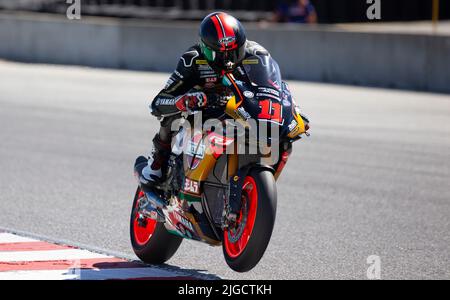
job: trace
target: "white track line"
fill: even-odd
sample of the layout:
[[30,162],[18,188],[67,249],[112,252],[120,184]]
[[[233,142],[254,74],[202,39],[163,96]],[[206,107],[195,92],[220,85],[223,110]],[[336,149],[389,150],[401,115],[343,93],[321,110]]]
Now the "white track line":
[[31,242],[38,242],[38,240],[24,237],[19,236],[14,234],[6,233],[0,233],[0,243],[12,243]]
[[88,269],[74,270],[76,269],[62,270],[50,270],[28,271],[16,271],[0,272],[0,280],[68,280],[72,279],[91,280],[123,279],[146,278],[150,277],[161,278],[171,278],[184,275],[178,275],[172,272],[158,269],[146,268],[124,268],[122,269],[101,269],[103,270]]
[[112,256],[105,255],[92,252],[86,250],[72,249],[65,250],[60,250],[38,251],[24,251],[0,252],[0,262],[11,262],[34,261],[45,261],[68,260],[86,259],[103,258],[112,258]]
[[[108,259],[117,258],[130,262],[136,259],[134,256],[127,256],[122,253],[115,253],[91,246],[73,243],[72,241],[58,240],[25,232],[20,232],[0,227],[0,243],[5,245],[12,244],[40,242],[46,242],[50,244],[57,244],[70,245],[77,248],[56,250],[39,250],[15,251],[0,251],[0,267],[4,265],[4,271],[0,271],[0,280],[24,279],[43,280],[73,279],[92,280],[118,279],[169,278],[186,277],[198,279],[217,279],[211,275],[194,272],[187,270],[172,270],[163,266],[155,266],[103,269],[101,268],[79,269],[77,265],[78,260],[89,259],[96,259],[108,261]],[[72,266],[62,270],[33,270],[34,262],[41,264],[48,262],[57,262],[60,261],[75,261]],[[28,271],[24,268],[15,270],[11,266],[17,264],[22,266],[30,263]]]

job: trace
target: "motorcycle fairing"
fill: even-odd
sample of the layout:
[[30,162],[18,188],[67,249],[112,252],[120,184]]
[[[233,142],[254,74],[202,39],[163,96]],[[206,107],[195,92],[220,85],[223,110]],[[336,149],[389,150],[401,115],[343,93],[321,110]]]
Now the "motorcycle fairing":
[[[207,214],[207,210],[205,206],[203,194],[203,183],[207,178],[221,155],[225,153],[226,147],[233,145],[235,139],[222,136],[214,132],[203,133],[194,131],[191,139],[187,142],[185,151],[181,151],[180,147],[185,144],[182,139],[188,139],[190,136],[191,128],[179,133],[175,139],[176,152],[183,156],[183,160],[184,176],[181,189],[176,197],[172,198],[167,214],[166,228],[172,232],[176,232],[183,237],[196,240],[203,241],[211,245],[220,245],[221,241],[217,234],[213,231],[211,219]],[[232,160],[231,169],[236,161]]]

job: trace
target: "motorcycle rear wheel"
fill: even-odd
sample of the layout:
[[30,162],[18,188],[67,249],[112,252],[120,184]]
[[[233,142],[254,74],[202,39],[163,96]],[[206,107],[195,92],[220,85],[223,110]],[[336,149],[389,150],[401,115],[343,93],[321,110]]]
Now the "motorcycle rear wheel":
[[130,236],[133,249],[138,258],[142,260],[143,262],[151,264],[163,264],[174,255],[182,242],[183,238],[179,237],[168,232],[163,223],[157,222],[155,220],[147,219],[144,227],[138,221],[138,200],[145,195],[140,188],[138,188],[134,198],[130,221]]
[[237,223],[236,229],[224,230],[223,247],[223,251],[226,262],[231,269],[238,272],[247,272],[256,266],[264,254],[270,240],[275,222],[277,202],[277,195],[275,179],[272,173],[265,169],[253,169],[247,176],[244,181],[242,196],[242,208]]

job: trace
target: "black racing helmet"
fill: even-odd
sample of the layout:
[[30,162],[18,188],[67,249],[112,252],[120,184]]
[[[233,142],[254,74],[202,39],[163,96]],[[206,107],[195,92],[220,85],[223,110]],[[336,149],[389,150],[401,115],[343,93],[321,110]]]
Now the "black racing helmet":
[[244,28],[238,20],[232,16],[222,12],[216,12],[210,14],[201,22],[199,35],[201,40],[200,43],[201,50],[206,59],[212,66],[224,71],[230,71],[234,69],[238,63],[244,59],[245,54],[246,36]]

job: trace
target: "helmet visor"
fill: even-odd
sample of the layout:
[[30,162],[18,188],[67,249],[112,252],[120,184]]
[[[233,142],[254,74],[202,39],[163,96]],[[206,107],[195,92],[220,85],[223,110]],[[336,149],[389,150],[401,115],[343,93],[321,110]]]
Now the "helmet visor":
[[219,68],[224,69],[233,69],[235,66],[237,64],[243,60],[245,56],[245,44],[241,46],[231,50],[225,50],[217,51],[203,43],[201,43],[201,48],[204,55],[207,60],[212,63],[216,64]]

